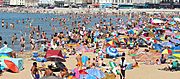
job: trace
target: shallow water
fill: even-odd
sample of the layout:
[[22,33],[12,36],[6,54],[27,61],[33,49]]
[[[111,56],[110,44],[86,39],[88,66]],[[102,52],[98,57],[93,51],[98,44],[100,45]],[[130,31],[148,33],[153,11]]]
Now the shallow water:
[[[11,46],[12,48],[11,43],[11,38],[14,33],[16,33],[18,38],[21,38],[19,37],[23,34],[24,36],[26,32],[25,41],[26,39],[26,50],[29,50],[30,49],[29,40],[27,39],[29,35],[29,31],[31,30],[30,28],[26,28],[26,24],[30,25],[30,22],[27,22],[27,19],[30,18],[32,19],[30,20],[32,25],[36,27],[39,25],[42,29],[43,32],[44,30],[47,34],[48,39],[50,39],[52,34],[54,34],[53,30],[52,32],[52,27],[48,25],[50,24],[50,23],[56,27],[57,28],[57,32],[61,32],[62,30],[61,25],[60,27],[59,21],[52,22],[54,21],[50,20],[52,18],[66,18],[70,17],[66,15],[62,15],[46,14],[35,14],[27,13],[29,14],[25,13],[0,13],[0,22],[2,18],[3,19],[5,20],[5,25],[6,27],[6,23],[7,21],[9,26],[10,23],[14,23],[15,24],[15,28],[14,30],[10,29],[10,25],[7,30],[4,26],[4,28],[1,27],[1,21],[0,24],[0,36],[2,36],[3,40],[3,41],[7,41],[10,48]],[[100,18],[98,17],[90,19],[92,20],[90,25],[84,25],[87,26],[90,30],[93,25],[94,27],[94,24],[100,21]],[[19,51],[20,50],[19,39],[16,43],[15,41],[15,45],[13,49],[17,51]],[[67,21],[66,26],[70,27],[71,29],[71,22],[74,20],[70,19],[71,20]],[[109,21],[109,18],[115,19],[115,16],[110,16],[106,18],[101,18],[107,21]],[[82,18],[81,19],[80,17],[75,19],[78,23],[78,21],[82,21]],[[42,18],[48,18],[48,20],[46,21],[39,20]],[[22,21],[24,18],[25,23],[23,25]],[[17,24],[16,21],[19,20],[20,20],[20,23]],[[115,25],[116,23],[115,21],[111,22]],[[91,16],[90,14],[89,16]],[[123,18],[125,18],[124,16]]]

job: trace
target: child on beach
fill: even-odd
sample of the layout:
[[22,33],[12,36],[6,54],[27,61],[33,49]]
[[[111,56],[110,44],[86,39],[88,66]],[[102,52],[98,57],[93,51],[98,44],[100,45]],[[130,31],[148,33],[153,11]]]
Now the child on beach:
[[31,68],[31,72],[33,79],[40,79],[40,76],[39,71],[37,67],[37,64],[38,63],[34,62],[32,67]]

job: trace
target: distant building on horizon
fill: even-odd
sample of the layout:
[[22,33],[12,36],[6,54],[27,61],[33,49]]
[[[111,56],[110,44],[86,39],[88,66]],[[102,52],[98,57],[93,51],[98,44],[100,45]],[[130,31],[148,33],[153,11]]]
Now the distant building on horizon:
[[99,4],[104,3],[108,3],[121,4],[127,4],[140,3],[145,3],[149,2],[150,3],[159,3],[163,0],[92,0],[93,3],[101,3]]
[[4,0],[0,0],[0,6],[3,6],[4,2]]
[[8,5],[13,6],[25,6],[25,0],[10,0],[10,4]]
[[3,0],[3,6],[9,6],[10,4],[10,0]]
[[26,7],[31,6],[38,6],[38,4],[39,0],[25,0],[25,6],[28,6]]

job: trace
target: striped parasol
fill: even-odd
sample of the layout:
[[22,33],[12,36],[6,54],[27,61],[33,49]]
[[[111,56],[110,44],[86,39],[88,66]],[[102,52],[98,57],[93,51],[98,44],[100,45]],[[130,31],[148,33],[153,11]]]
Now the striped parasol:
[[114,48],[109,46],[109,47],[106,48],[107,55],[108,54],[111,56],[115,57],[119,54],[118,53],[117,49]]

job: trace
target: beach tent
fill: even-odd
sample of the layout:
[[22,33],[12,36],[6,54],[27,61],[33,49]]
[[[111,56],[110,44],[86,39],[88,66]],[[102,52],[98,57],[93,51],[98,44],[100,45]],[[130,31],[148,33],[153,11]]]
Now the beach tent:
[[59,50],[48,50],[46,53],[45,58],[48,60],[53,61],[57,60],[64,61],[64,59],[61,51]]
[[8,60],[4,60],[4,63],[7,65],[8,69],[15,73],[19,72],[19,69],[18,68],[12,61]]

